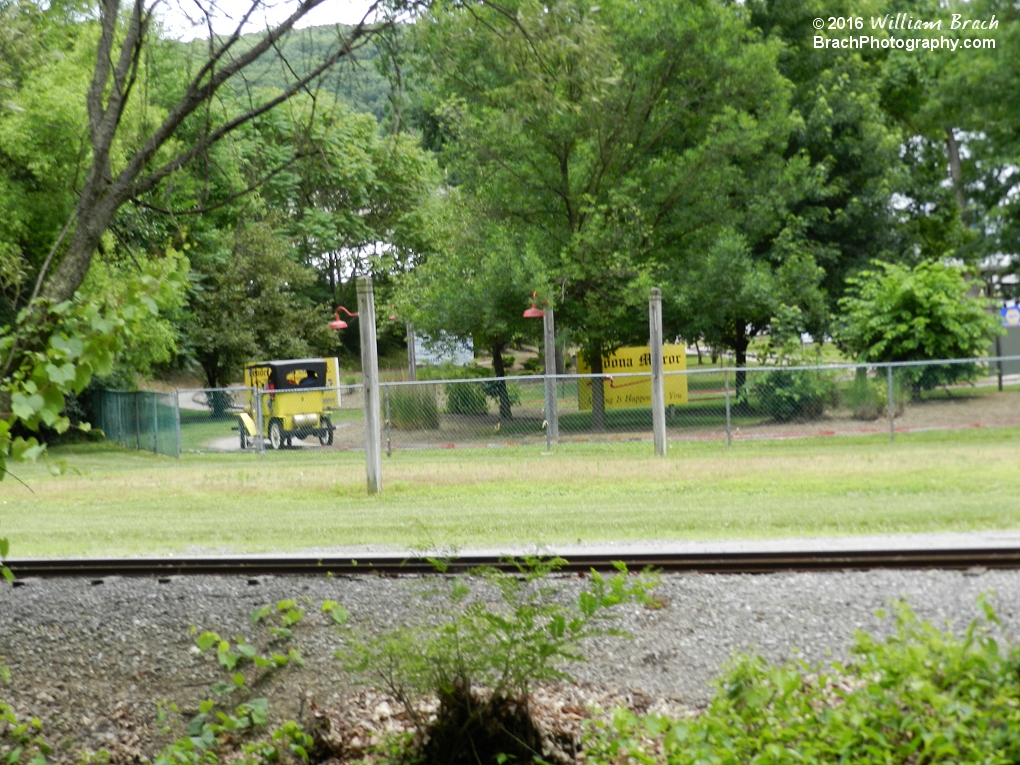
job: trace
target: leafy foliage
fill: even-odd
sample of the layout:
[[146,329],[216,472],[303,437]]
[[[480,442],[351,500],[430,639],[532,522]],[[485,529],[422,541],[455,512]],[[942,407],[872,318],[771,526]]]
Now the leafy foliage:
[[44,765],[47,761],[46,757],[52,750],[41,737],[42,723],[36,716],[26,721],[20,721],[11,706],[0,700],[0,759],[8,765]]
[[[869,378],[864,370],[859,370],[851,384],[842,393],[843,402],[851,409],[854,419],[869,421],[886,416],[888,411],[888,382],[885,376]],[[903,389],[898,379],[894,378],[893,395],[894,414],[898,416],[902,414],[906,404],[903,393]]]
[[[528,694],[535,683],[569,678],[563,664],[584,660],[579,647],[587,637],[623,633],[611,627],[612,608],[628,601],[652,602],[648,593],[656,581],[648,576],[630,577],[621,564],[618,574],[607,578],[593,571],[575,601],[567,602],[561,590],[547,579],[564,561],[530,559],[518,564],[513,574],[484,568],[444,581],[440,598],[420,625],[403,627],[374,637],[345,633],[345,646],[338,654],[347,670],[393,694],[428,742],[424,755],[430,762],[502,762],[499,756],[533,757],[542,755],[539,739],[527,713]],[[422,717],[415,702],[425,694],[437,694],[441,705],[438,719],[430,724]]]
[[[0,576],[8,583],[13,583],[14,579],[13,572],[4,564],[4,560],[8,557],[10,546],[9,538],[4,537],[0,537]],[[1,672],[3,667],[0,667]]]
[[436,392],[434,386],[402,386],[392,387],[389,394],[390,400],[390,420],[394,428],[405,430],[434,430],[439,428],[439,411],[436,399]]
[[988,628],[999,619],[982,599],[987,621],[973,623],[960,638],[918,621],[905,603],[896,604],[896,633],[884,642],[858,632],[852,663],[828,668],[811,668],[801,663],[773,667],[760,659],[745,658],[738,661],[720,682],[718,691],[705,711],[691,720],[673,721],[657,716],[640,718],[625,710],[618,711],[610,729],[595,730],[587,743],[589,761],[597,763],[662,762],[674,765],[701,763],[817,763],[852,762],[864,765],[895,762],[1009,763],[1020,757],[1020,653],[1016,647],[1002,649]]
[[[415,30],[416,71],[424,120],[468,210],[513,229],[521,251],[537,255],[557,319],[597,366],[613,347],[648,335],[643,308],[653,282],[675,295],[715,240],[736,226],[755,253],[764,253],[784,228],[786,212],[812,170],[802,158],[783,153],[794,120],[788,108],[788,87],[774,66],[779,48],[750,32],[741,13],[719,3],[645,2],[638,14],[629,2],[565,2],[551,5],[522,0],[500,6],[463,7],[454,3],[436,3]],[[680,331],[676,310],[667,313],[667,333]],[[770,264],[781,260],[779,251],[759,260]],[[713,303],[692,305],[689,315]]]
[[781,422],[793,420],[810,420],[822,418],[826,405],[831,402],[834,392],[833,380],[822,371],[776,369],[767,373],[752,386],[752,391],[758,402],[758,408],[764,413]]
[[445,387],[447,400],[446,409],[449,414],[474,415],[483,415],[488,413],[488,399],[481,383],[466,383],[447,383]]
[[[45,447],[35,436],[24,437],[15,430],[34,432],[43,424],[61,434],[72,425],[64,413],[65,397],[70,393],[80,393],[93,377],[110,374],[119,355],[132,339],[146,335],[162,306],[179,304],[184,285],[187,260],[170,251],[168,257],[169,267],[155,261],[130,278],[119,283],[119,288],[91,297],[81,294],[74,300],[52,305],[43,301],[34,308],[24,308],[18,318],[19,332],[11,332],[8,326],[0,336],[0,364],[8,365],[0,381],[0,402],[9,403],[9,414],[0,421],[0,478],[6,471],[6,460],[34,460],[43,454]],[[88,422],[78,426],[88,430]]]
[[[879,362],[971,358],[985,355],[993,338],[1001,331],[996,318],[987,312],[986,301],[967,295],[970,287],[957,267],[928,261],[911,268],[904,265],[876,262],[873,269],[865,271],[849,280],[849,294],[839,301],[844,316],[836,336],[838,344],[848,353],[860,361]],[[975,377],[978,369],[973,363],[909,368],[901,372],[917,395],[920,390]]]
[[[214,652],[217,663],[227,677],[210,686],[214,697],[202,700],[195,715],[188,722],[186,734],[162,750],[154,761],[155,765],[216,765],[222,755],[229,755],[229,761],[251,765],[289,761],[307,763],[314,743],[311,735],[296,721],[285,721],[265,736],[268,720],[268,700],[254,697],[256,690],[276,673],[289,666],[304,666],[299,649],[291,645],[295,629],[305,616],[305,610],[296,600],[282,600],[255,610],[251,615],[251,625],[260,631],[259,639],[251,643],[238,634],[232,642],[211,631],[202,632],[195,641],[195,648],[199,653]],[[336,624],[345,623],[347,611],[336,602],[326,600],[320,608]],[[225,699],[232,699],[238,703],[228,704]]]

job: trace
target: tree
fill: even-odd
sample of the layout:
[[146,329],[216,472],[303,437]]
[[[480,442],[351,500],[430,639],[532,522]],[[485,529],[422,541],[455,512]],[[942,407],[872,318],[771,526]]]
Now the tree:
[[[401,282],[398,303],[401,315],[412,321],[416,328],[434,337],[443,332],[473,339],[475,346],[486,349],[492,356],[495,377],[504,378],[506,373],[502,356],[510,346],[526,337],[533,337],[539,328],[534,321],[522,317],[529,293],[544,287],[543,264],[536,254],[504,227],[474,218],[463,207],[455,190],[446,201],[446,208],[452,219],[446,224],[451,231],[446,250],[433,254]],[[510,397],[505,382],[499,381],[495,387],[501,418],[508,419],[512,414]]]
[[[34,261],[14,249],[7,240],[0,249],[0,280],[12,299],[0,339],[0,412],[6,412],[0,431],[0,453],[34,454],[34,448],[14,447],[9,428],[15,420],[32,429],[40,422],[64,424],[62,397],[68,390],[79,390],[94,372],[106,368],[121,339],[114,337],[79,346],[77,340],[130,327],[134,299],[154,301],[142,291],[104,316],[95,302],[78,298],[96,252],[111,245],[107,235],[125,204],[145,205],[166,180],[177,177],[190,162],[204,160],[218,143],[241,127],[256,121],[299,93],[307,93],[330,67],[362,46],[391,21],[374,25],[367,21],[379,5],[373,4],[362,21],[348,29],[337,28],[333,44],[323,51],[322,58],[301,69],[294,69],[287,88],[270,94],[248,90],[243,108],[237,98],[225,108],[222,96],[245,85],[245,70],[284,40],[297,22],[324,0],[300,0],[286,21],[241,45],[242,29],[261,8],[263,0],[252,0],[231,36],[209,38],[201,58],[185,66],[169,66],[169,81],[160,83],[163,67],[153,66],[149,54],[159,48],[159,32],[152,18],[158,1],[134,0],[126,10],[119,0],[100,0],[95,21],[81,21],[81,9],[67,15],[80,33],[76,51],[89,50],[91,75],[83,92],[88,129],[69,147],[77,153],[73,183],[63,183],[61,200],[72,199],[62,224]],[[152,89],[165,100],[157,105],[144,98]],[[83,334],[69,347],[59,338],[74,337],[71,327]],[[12,187],[6,178],[0,181],[0,199]],[[5,34],[0,44],[6,51],[12,38]],[[14,235],[30,230],[21,220]],[[209,23],[211,9],[198,5]],[[3,5],[5,18],[11,6]]]
[[[649,285],[682,280],[680,252],[693,252],[713,238],[704,233],[717,227],[749,149],[789,131],[786,87],[775,68],[776,46],[760,43],[747,27],[739,9],[709,0],[677,3],[660,0],[642,3],[638,11],[632,2],[573,0],[550,5],[528,0],[500,3],[434,4],[427,18],[416,24],[415,67],[426,83],[422,110],[436,122],[432,127],[452,182],[461,185],[485,216],[515,229],[544,261],[561,323],[570,329],[599,374],[603,355],[623,343],[648,336],[644,308]],[[594,427],[604,424],[603,400],[596,384],[593,409]]]
[[940,182],[956,196],[956,208],[965,228],[966,240],[958,255],[979,264],[987,282],[988,294],[1002,298],[1017,297],[1017,283],[1006,275],[1020,273],[1020,201],[1017,194],[1016,168],[1020,162],[1020,131],[1016,117],[1020,104],[1020,56],[1016,50],[1020,40],[1020,13],[1015,6],[996,0],[981,0],[972,4],[954,3],[948,10],[989,19],[993,14],[1000,24],[999,29],[957,33],[962,37],[982,38],[996,46],[970,50],[968,56],[950,56],[932,89],[939,112],[949,116],[957,149],[950,165],[947,183],[946,156],[942,157]]
[[[813,47],[815,18],[880,16],[889,4],[846,0],[750,0],[751,20],[767,37],[784,42],[777,66],[793,86],[791,105],[801,117],[791,135],[785,154],[804,153],[818,173],[817,183],[791,205],[790,212],[800,220],[803,240],[811,243],[815,261],[825,269],[821,283],[832,310],[843,293],[846,277],[866,266],[873,259],[898,260],[927,232],[900,226],[903,218],[912,223],[928,198],[919,200],[917,208],[899,216],[890,198],[893,191],[903,192],[912,179],[904,170],[901,133],[886,107],[893,81],[885,66],[889,53],[880,49],[817,49]],[[930,231],[933,238],[945,230]],[[929,256],[943,256],[943,250]]]
[[328,314],[326,308],[317,310],[299,294],[315,277],[312,271],[291,259],[286,243],[263,221],[241,226],[214,250],[215,255],[204,266],[204,274],[198,284],[183,327],[189,344],[188,352],[201,364],[208,387],[222,387],[237,378],[243,363],[260,354],[268,358],[301,358],[311,353],[307,339],[328,332],[322,317]]
[[[142,70],[143,54],[153,32],[152,16],[156,3],[146,6],[143,0],[135,0],[124,19],[120,0],[102,0],[99,11],[99,42],[87,100],[91,161],[82,183],[74,216],[68,223],[68,244],[51,274],[47,274],[42,294],[56,303],[71,298],[84,278],[99,241],[123,203],[140,198],[240,126],[253,121],[303,91],[334,64],[367,41],[378,29],[366,22],[379,3],[372,4],[364,20],[337,38],[321,60],[296,78],[280,93],[258,100],[242,113],[225,113],[211,107],[223,87],[237,77],[288,34],[297,22],[325,0],[302,0],[288,18],[242,50],[238,45],[245,22],[262,6],[262,0],[253,0],[232,35],[225,38],[210,37],[207,54],[177,100],[168,108],[165,116],[138,137],[121,160],[113,151],[121,123]],[[202,109],[206,126],[197,139],[182,147],[171,143],[186,121]]]
[[[776,316],[792,311],[798,317],[797,336],[808,330],[818,337],[828,322],[826,299],[820,285],[824,273],[809,252],[797,249],[797,245],[782,237],[769,252],[773,258],[756,255],[743,236],[732,231],[723,233],[700,261],[690,268],[675,300],[679,307],[686,336],[702,338],[714,346],[734,348],[737,367],[747,364],[747,351],[752,338],[770,328],[775,329]],[[746,372],[738,370],[735,383],[738,393],[744,390]]]
[[344,283],[351,284],[357,275],[372,272],[385,279],[391,272],[402,273],[433,249],[435,220],[441,218],[436,191],[440,180],[434,157],[409,134],[383,136],[372,114],[351,114],[347,109],[323,98],[297,100],[292,109],[297,115],[279,115],[272,130],[262,130],[255,150],[261,153],[263,145],[289,147],[300,140],[311,148],[292,168],[259,192],[270,209],[287,211],[281,227],[294,244],[296,256],[318,274],[321,288],[317,297],[323,301],[344,302]]
[[[849,280],[848,294],[841,299],[842,323],[835,338],[843,350],[862,362],[891,362],[973,358],[985,355],[993,339],[1001,330],[996,316],[988,312],[986,300],[968,296],[969,286],[960,268],[928,260],[914,267],[875,261],[871,270],[864,271]],[[917,398],[922,390],[973,378],[978,373],[976,364],[953,364],[906,368],[904,372]]]

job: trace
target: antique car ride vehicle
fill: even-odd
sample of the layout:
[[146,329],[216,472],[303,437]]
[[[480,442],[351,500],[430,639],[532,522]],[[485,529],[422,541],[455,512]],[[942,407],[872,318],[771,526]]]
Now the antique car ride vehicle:
[[[291,446],[293,438],[317,437],[321,445],[327,446],[333,443],[333,425],[326,411],[339,405],[339,393],[335,386],[338,373],[337,359],[293,359],[247,363],[244,369],[244,381],[249,390],[245,410],[238,415],[241,449],[247,448],[258,434],[260,418],[268,444],[274,449]],[[256,408],[261,400],[261,419]]]

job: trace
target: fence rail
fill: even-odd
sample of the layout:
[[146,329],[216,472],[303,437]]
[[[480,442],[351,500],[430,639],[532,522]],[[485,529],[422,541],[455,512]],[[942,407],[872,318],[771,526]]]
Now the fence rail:
[[[810,366],[699,367],[663,373],[666,433],[669,440],[736,440],[886,433],[893,439],[900,432],[1020,425],[1020,375],[1000,375],[1001,364],[1020,361],[1020,356],[867,364],[844,363]],[[544,375],[392,382],[380,384],[381,442],[386,453],[401,449],[505,446],[591,440],[652,440],[651,376],[647,373],[615,372],[611,374],[550,375],[554,399],[548,402]],[[365,449],[364,389],[359,384],[326,389],[265,390],[242,387],[178,390],[176,394],[101,391],[97,401],[97,419],[107,438],[128,447],[177,456],[182,452],[240,452],[265,454],[276,449]],[[281,423],[275,444],[272,437],[273,420]],[[243,422],[247,413],[253,434]]]

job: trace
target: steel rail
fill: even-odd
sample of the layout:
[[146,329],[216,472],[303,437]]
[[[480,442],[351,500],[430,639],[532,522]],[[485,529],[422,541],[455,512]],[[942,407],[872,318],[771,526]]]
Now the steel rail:
[[[1020,569],[1020,548],[987,548],[858,550],[821,551],[658,553],[606,555],[585,554],[572,557],[560,570],[573,573],[612,570],[616,562],[622,562],[631,571],[651,568],[671,573],[738,574],[884,569]],[[5,562],[16,578],[51,577],[101,578],[116,576],[164,577],[190,575],[247,576],[281,575],[332,576],[382,575],[389,576],[440,574],[434,558],[397,556],[367,555],[357,558],[329,556],[140,557],[136,558],[12,559]],[[445,561],[445,573],[459,573],[482,565],[513,571],[514,561],[490,556],[464,556]]]

